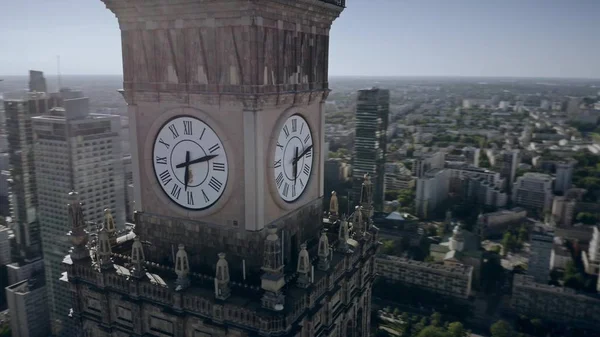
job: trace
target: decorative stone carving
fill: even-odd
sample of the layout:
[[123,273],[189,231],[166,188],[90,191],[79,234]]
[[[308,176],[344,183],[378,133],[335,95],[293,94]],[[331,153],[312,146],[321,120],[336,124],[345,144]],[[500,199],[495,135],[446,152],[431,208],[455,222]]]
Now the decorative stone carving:
[[318,245],[318,258],[319,256],[318,268],[321,270],[326,271],[329,269],[331,257],[331,249],[329,246],[329,241],[325,230],[323,230],[320,237]]
[[181,290],[187,288],[189,285],[189,276],[188,278],[189,270],[189,262],[187,253],[183,244],[178,245],[178,251],[176,255],[175,271],[178,277],[177,280],[177,290]]
[[229,280],[230,282],[229,268],[227,260],[225,259],[226,255],[225,253],[219,253],[218,255],[219,259],[216,266],[216,275],[214,280],[215,284],[215,297],[219,299],[223,300],[227,299],[230,295]]
[[298,263],[297,268],[298,278],[297,285],[302,288],[307,288],[311,284],[312,270],[311,260],[310,259],[306,244],[301,244],[301,249],[298,255]]

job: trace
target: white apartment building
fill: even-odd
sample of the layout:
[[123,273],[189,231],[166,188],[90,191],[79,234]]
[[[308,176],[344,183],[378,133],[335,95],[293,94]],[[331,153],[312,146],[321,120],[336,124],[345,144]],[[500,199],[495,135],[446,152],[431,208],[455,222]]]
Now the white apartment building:
[[568,198],[564,196],[555,196],[553,200],[552,207],[552,220],[555,225],[564,226],[570,226],[573,224],[574,212],[576,204],[576,200]]
[[588,252],[583,252],[582,256],[586,271],[586,273],[594,275],[600,274],[600,231],[598,226],[594,226],[593,229],[592,239],[589,244]]
[[565,270],[567,265],[572,259],[571,253],[564,245],[560,244],[560,245],[555,243],[552,249],[550,260],[550,266],[551,270],[558,269]]
[[539,214],[543,214],[544,211],[549,211],[552,206],[553,193],[552,192],[553,178],[547,174],[529,172],[518,178],[517,179],[513,186],[512,193],[512,200],[515,205],[537,212]]
[[412,173],[414,177],[420,178],[424,176],[429,170],[434,169],[439,169],[444,168],[445,162],[445,153],[440,151],[438,152],[425,154],[419,158],[415,159],[413,163]]
[[[53,324],[58,319],[63,319],[71,306],[69,290],[66,283],[59,281],[64,269],[61,263],[71,244],[65,234],[70,230],[67,206],[69,192],[76,191],[83,206],[85,220],[101,224],[104,218],[103,209],[110,208],[118,229],[125,226],[125,200],[124,173],[120,137],[121,123],[119,115],[89,114],[89,100],[81,92],[69,91],[63,107],[51,109],[49,114],[33,118],[33,129],[36,136],[35,147],[35,165],[38,196],[38,213],[41,225],[45,272],[47,281],[49,306]],[[95,225],[89,228],[93,233]]]
[[501,236],[506,230],[512,226],[516,226],[522,223],[527,218],[527,213],[525,209],[517,207],[512,209],[482,214],[479,217],[477,223],[478,231],[483,239],[494,236]]
[[375,260],[377,274],[385,279],[398,282],[417,287],[446,296],[454,297],[465,299],[469,297],[471,293],[471,285],[473,277],[473,267],[464,265],[447,265],[417,261],[388,255],[378,255]]
[[408,189],[413,189],[415,186],[415,179],[411,175],[411,171],[406,168],[403,164],[399,163],[385,163],[385,185],[386,191],[390,191]]
[[556,171],[555,176],[554,191],[563,193],[570,189],[572,184],[572,179],[575,162],[570,161],[568,162],[561,162],[556,164]]
[[416,190],[416,212],[418,216],[424,219],[428,218],[447,200],[449,189],[449,169],[432,169],[425,173],[423,177],[417,179]]
[[531,252],[530,254],[528,266],[528,274],[534,277],[535,281],[544,284],[548,283],[550,276],[551,258],[553,246],[553,236],[542,232],[535,232],[531,234],[530,247]]

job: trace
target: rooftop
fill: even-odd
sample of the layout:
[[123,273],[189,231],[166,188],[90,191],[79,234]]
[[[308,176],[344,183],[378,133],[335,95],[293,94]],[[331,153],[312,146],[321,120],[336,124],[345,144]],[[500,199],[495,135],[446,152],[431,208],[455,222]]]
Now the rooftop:
[[437,270],[451,273],[455,273],[466,274],[472,271],[473,267],[465,265],[450,265],[452,266],[442,264],[432,263],[414,260],[390,255],[379,254],[375,257],[379,260],[384,260],[392,262],[398,264],[414,266],[433,270]]

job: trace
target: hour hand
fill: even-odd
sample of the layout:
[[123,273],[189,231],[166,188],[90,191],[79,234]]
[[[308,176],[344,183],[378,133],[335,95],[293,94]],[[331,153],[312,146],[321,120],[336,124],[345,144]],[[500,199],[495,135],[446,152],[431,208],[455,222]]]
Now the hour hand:
[[195,159],[191,161],[187,161],[183,163],[176,165],[176,168],[180,168],[184,167],[197,163],[208,161],[218,156],[219,155],[208,155],[203,157]]
[[309,145],[298,157],[297,155],[293,162],[296,163],[296,162],[300,160],[299,159],[303,157],[312,149],[313,145]]
[[184,190],[187,191],[189,176],[189,171],[188,167],[190,160],[189,162],[190,156],[190,152],[188,151],[186,151],[186,160],[184,164],[185,168],[184,178],[185,184],[184,183],[185,187]]

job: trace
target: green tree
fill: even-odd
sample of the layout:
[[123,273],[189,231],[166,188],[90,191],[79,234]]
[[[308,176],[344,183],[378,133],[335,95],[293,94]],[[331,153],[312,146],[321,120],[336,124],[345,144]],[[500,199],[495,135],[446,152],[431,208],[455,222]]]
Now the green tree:
[[389,255],[393,255],[395,250],[395,244],[393,240],[383,240],[383,244],[381,248],[381,253],[384,254]]
[[576,217],[577,221],[585,224],[592,225],[597,223],[599,219],[597,215],[587,212],[579,212]]
[[544,325],[542,320],[541,319],[533,318],[535,319],[531,319],[530,322],[534,330],[534,333],[537,335],[541,335],[539,334],[543,333]]
[[427,326],[419,332],[417,336],[420,337],[450,337],[449,333],[447,332],[443,329],[439,327],[431,326]]
[[518,237],[519,242],[523,243],[527,241],[528,241],[529,235],[527,228],[526,229],[525,225],[522,225],[519,230]]
[[395,308],[393,311],[393,315],[396,317],[400,316],[401,312],[398,308]]
[[490,328],[490,332],[492,337],[513,337],[514,335],[514,331],[511,325],[507,322],[503,320],[500,320],[492,324]]
[[510,232],[506,232],[503,237],[502,242],[503,250],[503,254],[506,255],[510,250],[510,252],[514,251],[517,245],[517,243],[514,237]]
[[448,328],[448,332],[450,337],[465,337],[467,336],[467,332],[464,328],[463,324],[460,322],[453,322],[449,324]]
[[573,261],[567,262],[563,278],[564,284],[567,288],[568,287],[575,289],[581,289],[584,285],[584,277],[578,269]]
[[431,316],[430,318],[431,324],[432,325],[436,327],[440,327],[442,324],[442,316],[440,313],[436,312],[434,312]]

